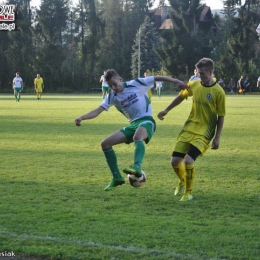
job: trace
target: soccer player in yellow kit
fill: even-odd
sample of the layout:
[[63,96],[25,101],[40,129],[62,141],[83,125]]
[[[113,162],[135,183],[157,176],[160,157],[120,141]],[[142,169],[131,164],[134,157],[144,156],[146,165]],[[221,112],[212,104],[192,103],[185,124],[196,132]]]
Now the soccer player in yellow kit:
[[196,69],[198,70],[201,80],[192,81],[187,83],[188,89],[182,90],[166,109],[157,114],[159,119],[163,120],[169,111],[186,99],[191,96],[193,96],[193,101],[190,115],[178,137],[172,156],[171,163],[174,171],[179,178],[179,182],[175,190],[175,195],[181,194],[183,195],[180,201],[188,201],[193,199],[192,193],[193,184],[195,176],[195,172],[194,163],[198,156],[203,154],[208,148],[212,139],[213,139],[211,147],[213,149],[218,149],[220,142],[220,138],[224,122],[225,110],[225,93],[221,86],[214,81],[214,62],[208,58],[202,58],[196,65]]
[[[148,97],[151,103],[152,94],[153,94],[151,89],[150,89],[146,92],[148,93]],[[148,77],[148,73],[146,72],[144,72],[144,77]]]
[[40,74],[37,74],[37,76],[34,80],[34,86],[36,93],[38,101],[39,100],[41,99],[42,94],[44,86],[43,79],[44,78],[40,77]]

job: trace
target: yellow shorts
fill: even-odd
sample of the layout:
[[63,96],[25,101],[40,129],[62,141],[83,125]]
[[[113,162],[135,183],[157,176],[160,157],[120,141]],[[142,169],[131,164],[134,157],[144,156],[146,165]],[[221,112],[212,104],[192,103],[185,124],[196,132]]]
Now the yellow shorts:
[[43,91],[42,87],[36,87],[36,90],[34,91],[41,93]]
[[208,140],[202,136],[183,131],[183,132],[180,133],[177,139],[177,142],[174,149],[174,152],[178,152],[180,153],[187,154],[190,148],[190,145],[192,145],[196,147],[196,148],[200,150],[202,156],[205,153],[209,146],[210,142],[210,140]]

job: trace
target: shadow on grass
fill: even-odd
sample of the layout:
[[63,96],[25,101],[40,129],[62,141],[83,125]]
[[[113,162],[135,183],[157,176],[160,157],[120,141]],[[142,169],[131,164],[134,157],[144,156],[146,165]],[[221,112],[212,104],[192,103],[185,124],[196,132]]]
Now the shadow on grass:
[[[112,254],[125,253],[124,248],[133,247],[133,255],[143,254],[148,259],[157,259],[152,257],[152,250],[161,259],[179,259],[169,252],[178,252],[180,259],[209,259],[213,255],[222,259],[242,259],[245,254],[251,259],[257,259],[259,233],[256,228],[259,218],[259,212],[255,206],[259,201],[255,196],[245,200],[242,194],[238,195],[214,193],[210,191],[204,192],[197,192],[196,198],[192,202],[181,203],[167,187],[159,188],[164,182],[158,183],[158,187],[150,186],[138,189],[125,185],[110,192],[102,191],[98,181],[98,176],[91,176],[92,180],[89,184],[76,183],[70,184],[46,182],[24,181],[11,182],[7,179],[2,179],[1,195],[6,197],[6,204],[1,206],[1,225],[7,232],[6,239],[10,240],[10,232],[16,234],[13,238],[17,252],[24,253],[24,249],[29,250],[29,246],[21,247],[25,241],[32,248],[37,245],[41,248],[47,246],[55,257],[56,253],[55,248],[59,248],[59,252],[65,255],[70,259],[80,245],[95,251],[102,253],[106,250]],[[187,250],[184,242],[189,239],[189,250],[190,258],[186,258]],[[87,251],[81,252],[77,251],[76,255],[83,255]],[[245,240],[251,241],[245,247]],[[3,231],[0,237],[5,238]],[[201,257],[193,257],[197,254]],[[138,236],[138,241],[134,240]]]

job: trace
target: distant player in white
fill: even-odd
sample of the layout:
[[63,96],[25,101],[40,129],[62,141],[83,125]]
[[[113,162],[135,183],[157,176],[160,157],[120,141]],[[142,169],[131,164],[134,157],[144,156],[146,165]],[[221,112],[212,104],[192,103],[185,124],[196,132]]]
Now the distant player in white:
[[163,84],[163,82],[161,81],[156,81],[156,87],[157,95],[160,99],[161,95],[161,91]]
[[13,80],[13,82],[12,86],[14,91],[14,95],[17,103],[18,102],[20,101],[21,93],[21,92],[23,88],[23,81],[21,77],[19,75],[19,71],[18,73],[17,71],[16,76]]
[[109,90],[109,86],[104,76],[106,72],[105,70],[104,73],[101,77],[100,80],[101,83],[102,81],[102,98],[104,99],[107,94],[108,94]]
[[196,68],[194,70],[194,75],[190,77],[189,82],[191,81],[200,80],[200,76]]
[[260,92],[260,76],[257,81],[257,87],[259,90]]
[[128,144],[134,142],[135,149],[134,152],[134,164],[129,167],[124,168],[123,172],[127,174],[133,174],[140,178],[141,175],[142,163],[145,152],[145,147],[144,142],[148,143],[152,137],[156,128],[156,124],[152,116],[152,109],[148,95],[147,90],[151,89],[154,85],[155,81],[166,81],[175,83],[182,88],[186,88],[187,86],[179,80],[168,77],[160,76],[149,76],[145,78],[140,78],[122,83],[122,78],[113,70],[107,70],[105,76],[105,78],[111,90],[109,94],[105,98],[99,107],[75,119],[75,125],[80,126],[82,120],[86,120],[94,118],[104,111],[109,109],[111,106],[115,106],[129,121],[130,125],[119,130],[113,133],[101,142],[101,146],[107,161],[108,165],[113,176],[113,179],[105,189],[106,191],[126,183],[118,168],[116,155],[112,146],[123,143]]

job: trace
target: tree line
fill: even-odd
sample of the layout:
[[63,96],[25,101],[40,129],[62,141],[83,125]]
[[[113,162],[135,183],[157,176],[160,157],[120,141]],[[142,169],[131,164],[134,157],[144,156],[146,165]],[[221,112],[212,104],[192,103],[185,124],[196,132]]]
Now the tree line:
[[[207,22],[199,21],[205,6],[198,0],[169,0],[174,11],[168,14],[174,28],[165,30],[158,30],[154,25],[154,16],[150,9],[155,1],[145,0],[134,1],[126,0],[80,0],[76,6],[72,6],[68,0],[42,0],[39,7],[33,7],[30,0],[8,0],[6,4],[14,4],[17,8],[16,31],[0,31],[0,92],[10,91],[11,85],[15,72],[19,71],[25,83],[25,89],[32,90],[33,80],[38,72],[45,80],[45,91],[52,92],[87,92],[94,87],[99,87],[99,78],[105,69],[114,68],[125,80],[142,75],[147,70],[153,74],[162,74],[174,76],[187,80],[193,72],[194,65],[201,57],[211,57],[215,62],[215,71],[217,78],[221,77],[227,80],[231,78],[237,79],[242,75],[247,75],[253,83],[260,74],[260,42],[256,29],[260,21],[260,0],[247,0],[243,3],[233,0],[223,1],[224,8],[220,14],[216,14]],[[160,5],[164,6],[164,1],[160,1]]]

